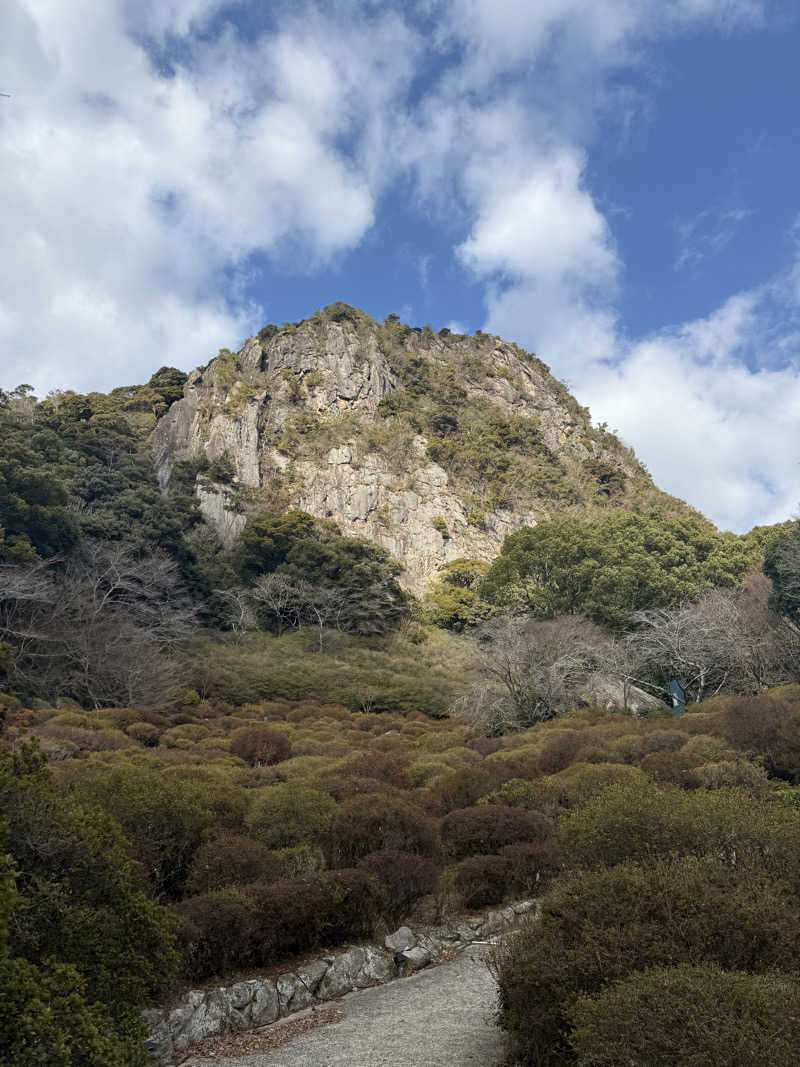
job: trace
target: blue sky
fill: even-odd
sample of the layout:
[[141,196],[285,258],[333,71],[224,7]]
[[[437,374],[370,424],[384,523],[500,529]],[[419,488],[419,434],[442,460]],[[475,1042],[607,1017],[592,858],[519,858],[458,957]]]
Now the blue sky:
[[0,11],[0,74],[11,100],[0,100],[0,212],[5,254],[0,261],[0,386],[31,382],[42,395],[51,388],[102,389],[143,379],[165,362],[190,369],[269,322],[294,321],[339,298],[380,318],[395,311],[412,324],[490,330],[536,351],[603,422],[634,446],[661,486],[699,507],[722,527],[740,530],[789,517],[800,499],[800,147],[798,140],[800,18],[790,0],[423,0],[398,4],[353,0],[303,5],[199,0],[6,0]]

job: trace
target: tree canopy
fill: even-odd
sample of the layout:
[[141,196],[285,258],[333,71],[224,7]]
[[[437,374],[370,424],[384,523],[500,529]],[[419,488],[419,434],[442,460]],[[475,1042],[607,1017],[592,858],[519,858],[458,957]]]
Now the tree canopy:
[[734,586],[753,563],[753,549],[745,540],[728,533],[718,533],[711,524],[700,518],[667,519],[661,516],[616,512],[593,519],[562,516],[508,535],[480,590],[491,603],[513,612],[543,617],[579,612],[600,623],[616,627],[624,625],[633,611],[697,598],[708,586]]

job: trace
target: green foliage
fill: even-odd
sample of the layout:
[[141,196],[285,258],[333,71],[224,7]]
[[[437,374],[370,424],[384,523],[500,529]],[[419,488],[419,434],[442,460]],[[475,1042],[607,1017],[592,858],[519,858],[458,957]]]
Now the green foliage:
[[169,501],[160,494],[148,441],[157,419],[181,392],[185,374],[170,368],[160,368],[146,386],[122,387],[107,395],[96,393],[83,396],[71,392],[51,394],[44,402],[0,406],[0,561],[23,563],[70,552],[82,537],[131,541],[144,552],[158,546],[187,567],[191,561],[182,534],[200,519],[195,498],[179,492]]
[[191,861],[207,830],[215,826],[236,832],[242,825],[246,799],[230,786],[219,785],[163,774],[155,769],[132,765],[122,765],[109,770],[94,768],[91,775],[85,774],[75,787],[79,794],[100,804],[118,820],[125,831],[134,853],[147,873],[152,892],[158,899],[180,899]]
[[253,577],[274,571],[285,562],[291,550],[304,542],[314,531],[314,519],[305,512],[293,510],[281,515],[270,513],[250,516],[236,546],[237,567],[243,577]]
[[126,1039],[113,1033],[110,1018],[101,1005],[89,1003],[86,998],[86,984],[75,967],[49,961],[38,967],[22,959],[0,953],[0,1018],[4,1019],[0,1033],[0,1061],[6,1067],[88,1067],[101,1064],[105,1067],[145,1067],[145,1057],[134,1036]]
[[[118,826],[104,811],[59,793],[32,747],[13,752],[0,750],[0,807],[8,816],[8,847],[16,868],[19,899],[9,921],[9,950],[22,959],[9,965],[18,977],[1,987],[0,1000],[32,1004],[36,997],[36,982],[41,981],[40,998],[51,1005],[39,1019],[37,1007],[26,1007],[10,1031],[10,1054],[20,1056],[28,1041],[39,1040],[53,1059],[7,1060],[2,1062],[72,1064],[101,1061],[82,1059],[84,1048],[107,1049],[110,1063],[140,1063],[140,1056],[131,1052],[140,1033],[136,1010],[170,982],[176,965],[173,927],[168,914],[144,896],[140,867],[131,861],[126,842]],[[131,1046],[108,1036],[111,1019],[118,1034],[130,1035]],[[48,1016],[52,1024],[51,1045],[44,1039]]]
[[797,970],[800,963],[800,927],[791,889],[759,868],[731,866],[714,857],[661,860],[645,868],[629,863],[590,873],[581,871],[560,876],[542,903],[540,918],[498,950],[497,961],[503,1023],[509,1032],[512,1053],[522,1065],[549,1067],[571,1062],[568,1050],[569,1014],[575,996],[597,994],[607,985],[648,967],[698,963],[714,963],[725,969],[764,974],[778,969]]
[[446,540],[450,538],[450,534],[445,520],[443,516],[437,514],[431,522],[432,527]]
[[561,823],[561,837],[565,860],[576,865],[595,868],[632,860],[645,861],[674,854],[711,854],[728,857],[739,866],[752,865],[762,867],[790,885],[800,887],[800,824],[782,806],[757,800],[743,790],[723,789],[690,793],[663,791],[651,784],[621,783],[610,787],[569,814]]
[[770,539],[767,545],[764,560],[764,573],[772,580],[772,594],[770,603],[773,609],[796,623],[800,618],[800,524],[794,524],[788,529],[784,529],[780,535]]
[[654,968],[632,976],[593,996],[579,998],[569,1013],[573,1029],[569,1039],[580,1067],[615,1067],[622,1062],[633,1067],[671,1067],[678,1062],[684,1067],[762,1067],[766,1060],[773,1067],[794,1067],[800,1045],[800,978],[787,975],[755,975],[739,972],[727,972],[714,965],[694,966],[686,964],[674,967]]
[[618,627],[624,625],[633,611],[695,598],[708,586],[732,586],[741,579],[753,560],[748,546],[734,535],[717,533],[709,523],[699,518],[667,519],[660,516],[616,513],[595,520],[561,517],[509,534],[480,591],[491,602],[510,610],[547,618],[578,611],[598,622]]
[[329,795],[319,790],[288,782],[275,785],[259,792],[253,803],[247,818],[249,832],[269,849],[280,849],[306,843],[318,844],[324,841],[333,822],[337,807]]
[[[459,632],[483,622],[495,612],[494,607],[482,598],[477,589],[463,582],[471,577],[467,571],[448,571],[445,567],[442,579],[428,588],[423,599],[416,608],[415,615],[424,623]],[[478,563],[476,561],[460,561],[466,564]]]
[[432,670],[425,662],[430,660],[425,648],[388,645],[388,639],[379,639],[367,645],[348,635],[338,633],[330,652],[311,652],[309,640],[301,633],[277,637],[257,634],[240,644],[228,645],[217,642],[201,642],[190,667],[197,684],[213,698],[240,704],[268,699],[313,700],[322,697],[328,702],[341,704],[356,712],[365,708],[377,712],[407,714],[417,711],[437,719],[445,717],[454,695],[462,689],[463,681],[458,668],[436,664]]

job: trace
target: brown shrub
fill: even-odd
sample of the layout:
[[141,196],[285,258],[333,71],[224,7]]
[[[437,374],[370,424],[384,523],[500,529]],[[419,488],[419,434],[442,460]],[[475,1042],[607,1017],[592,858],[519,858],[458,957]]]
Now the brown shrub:
[[385,914],[392,923],[407,917],[413,905],[419,898],[435,892],[438,880],[438,870],[436,864],[429,858],[398,850],[386,849],[369,854],[359,861],[358,866],[378,878],[386,892]]
[[673,752],[682,748],[689,740],[690,735],[684,731],[676,729],[654,729],[643,735],[641,740],[640,749],[642,756],[656,752]]
[[698,788],[700,780],[695,772],[696,762],[691,755],[680,751],[655,751],[645,756],[640,763],[641,770],[656,782],[673,784],[688,789]]
[[236,730],[231,736],[231,752],[250,765],[258,767],[274,764],[289,758],[291,754],[291,745],[287,738],[280,732],[265,726],[255,726]]
[[483,763],[473,767],[460,768],[442,776],[432,784],[429,792],[438,799],[437,809],[445,813],[459,809],[470,807],[479,799],[497,787],[503,779],[503,768],[493,763]]
[[508,845],[501,849],[500,854],[507,862],[507,875],[509,887],[514,893],[526,895],[543,890],[552,876],[558,871],[560,850],[557,839],[554,834],[535,842],[527,842]]
[[730,744],[743,751],[763,758],[765,768],[769,774],[796,783],[800,782],[800,687],[793,686],[752,697],[731,699],[723,717],[723,733]]
[[573,730],[560,730],[554,732],[543,745],[540,751],[537,762],[539,770],[544,774],[554,774],[564,769],[574,761],[579,751],[585,744],[585,739],[580,732]]
[[203,980],[213,976],[222,976],[254,965],[257,961],[258,912],[254,900],[239,889],[229,887],[217,891],[192,897],[176,906],[175,910],[180,922],[178,942],[182,953],[184,974],[190,979]]
[[404,754],[396,753],[384,753],[371,750],[353,755],[342,764],[339,771],[343,777],[375,779],[401,789],[408,788],[408,768],[409,760]]
[[438,843],[435,823],[410,801],[400,796],[388,796],[375,794],[353,797],[341,804],[331,830],[329,850],[332,862],[337,866],[350,867],[369,853],[390,849],[431,856],[437,852]]
[[379,881],[365,870],[343,869],[251,888],[258,913],[258,933],[260,961],[263,965],[328,944],[335,944],[349,938],[369,937],[384,905],[384,895]]
[[453,885],[467,907],[478,908],[501,902],[507,890],[509,863],[507,859],[496,855],[476,855],[462,860],[457,866],[453,874]]
[[506,845],[524,841],[534,842],[552,837],[553,829],[549,821],[538,813],[504,805],[485,804],[448,813],[442,821],[440,829],[443,845],[448,854],[458,859],[473,855],[495,853]]

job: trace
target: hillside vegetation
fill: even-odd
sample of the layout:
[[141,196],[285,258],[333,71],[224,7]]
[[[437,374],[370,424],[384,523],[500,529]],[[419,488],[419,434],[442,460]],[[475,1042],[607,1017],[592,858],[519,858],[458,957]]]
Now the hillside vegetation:
[[[800,866],[800,527],[792,522],[735,537],[658,491],[630,453],[589,419],[537,359],[484,334],[468,340],[371,320],[341,304],[291,328],[268,327],[238,354],[225,353],[191,377],[164,367],[145,384],[86,396],[62,392],[37,401],[24,386],[0,399],[0,1059],[11,1067],[143,1067],[141,1008],[186,985],[282,967],[295,955],[377,933],[406,919],[429,920],[523,896],[541,897],[541,918],[507,943],[494,959],[511,1054],[520,1065],[617,1064],[623,1047],[636,1067],[672,1063],[740,1064],[796,1062]],[[351,521],[291,505],[296,472],[346,467],[358,479],[370,454],[394,462],[411,448],[459,522],[459,544],[479,547],[484,557],[447,554],[456,534],[421,491],[394,485],[407,474],[374,466],[392,492],[414,495],[412,534],[435,548],[436,579],[411,594],[402,562],[390,553],[392,513],[373,506],[362,538]],[[203,416],[228,429],[267,409],[282,420],[255,425],[255,439],[287,459],[248,485],[238,457],[222,446],[155,457],[152,443],[177,428],[190,395],[211,405]],[[326,378],[313,361],[337,351],[361,371],[363,410],[326,413]],[[511,498],[536,510],[537,525],[511,522]],[[523,395],[542,400],[541,424],[521,402]],[[689,703],[686,715],[673,714],[672,698]]]

